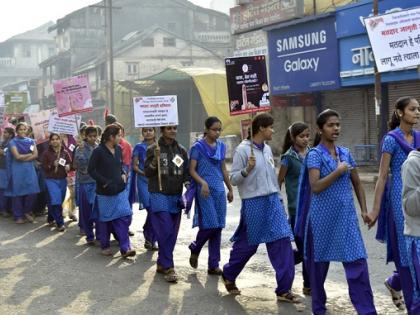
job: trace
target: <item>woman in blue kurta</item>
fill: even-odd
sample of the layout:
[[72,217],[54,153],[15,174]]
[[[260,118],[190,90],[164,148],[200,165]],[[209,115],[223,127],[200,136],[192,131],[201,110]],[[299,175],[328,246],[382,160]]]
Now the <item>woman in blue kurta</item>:
[[268,114],[264,113],[255,117],[252,122],[252,139],[244,140],[235,150],[231,171],[231,184],[237,186],[242,202],[241,215],[239,225],[232,239],[234,242],[228,263],[224,265],[222,276],[227,290],[231,294],[241,294],[236,285],[236,280],[248,261],[256,252],[260,244],[266,244],[268,255],[276,274],[277,287],[275,291],[278,301],[296,303],[300,300],[291,291],[294,275],[294,259],[291,243],[293,236],[280,195],[273,155],[270,146],[264,143],[272,139],[274,119]]
[[[304,159],[308,151],[308,147],[310,135],[309,126],[303,122],[294,122],[288,129],[286,133],[283,145],[283,153],[281,157],[281,164],[278,177],[280,190],[284,181],[287,196],[287,200],[289,219],[292,229],[294,229],[296,220],[296,209],[298,190],[299,180]],[[294,252],[295,256],[295,265],[303,261],[303,239],[302,239],[295,235],[295,242],[298,250]],[[303,285],[303,293],[306,295],[310,295],[310,279],[304,263],[302,263]]]
[[8,149],[9,142],[14,138],[15,132],[13,128],[7,127],[3,129],[3,140],[0,146],[0,213],[6,217],[10,216],[9,212],[10,210],[10,198],[5,195],[5,191],[7,187],[7,181],[6,160],[6,156]]
[[[216,117],[209,117],[205,122],[205,134],[204,138],[195,143],[190,150],[190,162],[189,171],[191,176],[198,185],[195,200],[195,212],[193,222],[193,227],[200,227],[195,241],[191,243],[189,247],[191,251],[190,264],[193,268],[197,268],[198,264],[198,257],[203,247],[208,240],[209,255],[208,262],[208,273],[212,275],[221,275],[222,271],[219,267],[222,229],[225,227],[227,203],[226,205],[226,197],[230,203],[233,201],[233,191],[230,182],[224,159],[225,159],[226,148],[224,143],[218,140],[221,130],[221,121]],[[225,183],[228,190],[227,198],[224,185]]]
[[[401,167],[411,150],[420,147],[420,133],[414,131],[413,129],[419,120],[419,106],[417,101],[410,97],[404,97],[397,100],[390,124],[391,131],[385,136],[382,146],[382,153],[378,180],[375,189],[375,198],[372,212],[370,215],[373,225],[379,215],[378,231],[383,230],[388,232],[382,239],[387,241],[388,249],[388,261],[394,261],[397,271],[385,281],[385,285],[391,293],[394,304],[400,309],[405,309],[400,292],[402,289],[404,296],[405,303],[409,314],[411,306],[413,290],[408,263],[408,256],[405,243],[404,234],[404,220],[402,204],[402,188]],[[392,175],[391,179],[388,182],[388,175],[389,171]],[[381,201],[386,198],[390,199],[388,203]]]
[[93,151],[97,146],[97,136],[98,132],[96,126],[87,126],[84,131],[84,139],[81,143],[75,150],[73,161],[73,167],[76,171],[76,198],[79,208],[79,225],[80,229],[86,236],[87,245],[93,245],[94,243],[95,235],[93,229],[94,221],[92,214],[93,206],[96,194],[95,195],[96,185],[95,181],[88,173],[88,169],[89,161]]
[[28,127],[26,123],[21,122],[17,124],[16,129],[17,136],[9,142],[6,158],[7,168],[7,179],[8,181],[5,195],[12,197],[12,208],[14,218],[18,224],[25,223],[24,219],[33,222],[34,220],[31,211],[37,195],[40,190],[34,163],[38,155],[37,149],[34,140],[26,136]]
[[70,170],[71,158],[61,144],[62,139],[57,133],[51,133],[49,137],[49,148],[44,153],[42,157],[42,165],[45,176],[45,183],[48,193],[48,202],[49,216],[53,218],[56,223],[58,231],[63,232],[65,229],[63,215],[63,209],[62,205],[66,195],[67,185],[67,174]]
[[[304,172],[308,172],[308,180],[312,192],[309,196],[311,200],[308,209],[298,209],[298,216],[306,212],[305,229],[305,260],[309,271],[312,297],[312,311],[315,315],[326,314],[326,296],[324,284],[328,271],[330,261],[342,262],[345,270],[351,300],[358,314],[376,314],[369,278],[366,252],[360,230],[353,198],[352,185],[358,198],[364,221],[368,222],[365,194],[359,178],[355,163],[348,149],[334,145],[340,133],[340,122],[338,113],[332,110],[326,110],[318,116],[317,123],[319,130],[313,148],[309,152],[306,159]],[[306,185],[303,181],[300,185]]]
[[150,212],[150,195],[148,189],[148,180],[144,172],[147,148],[155,142],[155,128],[143,128],[142,131],[143,142],[137,144],[133,150],[132,163],[133,163],[132,168],[135,175],[132,179],[136,184],[140,210],[141,209],[146,209],[147,213],[146,219],[143,228],[143,233],[145,240],[144,247],[149,250],[156,250],[158,249],[156,244],[157,240],[152,226]]

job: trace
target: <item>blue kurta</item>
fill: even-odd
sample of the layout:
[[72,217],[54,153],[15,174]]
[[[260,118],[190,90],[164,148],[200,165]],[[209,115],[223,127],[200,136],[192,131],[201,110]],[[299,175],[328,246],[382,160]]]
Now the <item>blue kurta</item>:
[[67,185],[67,180],[66,178],[60,179],[56,179],[46,178],[45,180],[45,184],[47,188],[48,194],[48,203],[51,205],[61,205],[64,201],[66,195]]
[[[415,237],[406,235],[405,238],[407,250],[408,255],[412,256],[411,255],[414,246],[417,256],[419,263],[420,261],[420,237]],[[408,259],[409,266],[412,280],[413,280],[413,296],[414,302],[415,302],[420,299],[420,290],[418,282],[417,284],[417,279],[419,278],[416,273],[416,270],[412,259]]]
[[[408,266],[409,261],[405,242],[404,231],[404,218],[402,204],[402,184],[401,169],[402,165],[408,156],[392,136],[387,135],[384,139],[382,147],[382,153],[387,153],[391,154],[390,171],[392,175],[390,183],[390,200],[393,218],[395,223],[398,240],[398,245],[400,254],[401,266]],[[399,133],[403,137],[404,137],[403,133],[399,127],[394,130]]]
[[[140,209],[148,209],[150,206],[150,195],[148,189],[148,181],[147,177],[136,173],[136,180],[137,190],[140,207]],[[144,171],[144,164],[145,164],[147,148],[148,146],[146,142],[143,142],[136,145],[133,151],[133,157],[137,157],[139,162],[138,166],[141,171]]]
[[6,169],[0,169],[0,188],[1,190],[5,190],[7,187],[7,182],[8,184],[7,178],[7,174]]
[[87,199],[89,204],[93,205],[96,197],[96,183],[81,183],[79,184],[78,195],[79,193],[78,199],[81,200],[81,197],[82,193],[86,195],[86,199]]
[[286,213],[278,193],[274,193],[269,195],[242,200],[241,217],[240,223],[231,241],[235,241],[239,240],[239,236],[242,226],[245,225],[249,245],[256,245],[264,243],[269,243],[287,237],[293,240],[293,234],[287,218]]
[[163,212],[168,212],[172,214],[176,214],[180,212],[182,210],[181,207],[180,203],[181,195],[168,195],[160,193],[150,193],[150,210],[152,213]]
[[[367,257],[365,248],[361,234],[356,209],[354,203],[350,172],[346,172],[336,180],[333,184],[323,191],[317,194],[312,193],[306,228],[310,225],[313,235],[314,256],[315,262],[327,262],[331,261],[346,262],[350,262]],[[320,179],[324,178],[336,169],[338,163],[321,145],[309,151],[307,159],[307,169],[320,169]],[[337,147],[337,152],[341,162],[346,162],[351,166],[355,168],[356,164],[347,148]],[[308,233],[305,233],[305,245],[307,240]]]
[[16,147],[20,154],[29,154],[36,145],[33,139],[16,137],[10,141],[6,155],[7,167],[7,176],[8,182],[6,191],[6,195],[13,197],[35,194],[40,192],[39,184],[37,174],[35,168],[34,161],[30,161],[26,162],[18,161],[14,158],[11,152],[11,147]]
[[110,196],[97,194],[95,200],[93,210],[93,214],[92,218],[97,219],[101,222],[109,222],[123,217],[132,215],[132,211],[131,206],[128,199],[128,190],[124,189],[123,191],[116,195]]
[[[197,165],[196,170],[199,176],[205,180],[209,186],[210,194],[207,198],[201,197],[201,190],[202,186],[198,184],[195,199],[195,211],[193,221],[193,228],[198,226],[202,229],[224,228],[226,223],[226,212],[227,204],[222,165],[224,159],[211,158],[210,156],[215,156],[216,151],[219,150],[223,153],[220,155],[224,158],[225,146],[223,143],[218,141],[215,148],[212,148],[203,140],[191,147],[190,159],[197,161]],[[207,146],[207,151],[203,151],[203,146]],[[201,149],[198,147],[201,145]]]

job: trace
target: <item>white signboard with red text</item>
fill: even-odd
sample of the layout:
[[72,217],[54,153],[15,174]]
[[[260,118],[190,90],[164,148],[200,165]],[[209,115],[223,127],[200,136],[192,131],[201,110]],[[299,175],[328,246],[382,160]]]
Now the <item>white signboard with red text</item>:
[[177,95],[169,95],[167,96],[141,96],[133,98],[134,108],[135,128],[155,127],[174,126],[178,125],[178,120]]
[[365,24],[379,72],[385,72],[399,70],[406,68],[420,65],[420,7],[415,9],[405,10],[397,12],[371,17],[365,19]]

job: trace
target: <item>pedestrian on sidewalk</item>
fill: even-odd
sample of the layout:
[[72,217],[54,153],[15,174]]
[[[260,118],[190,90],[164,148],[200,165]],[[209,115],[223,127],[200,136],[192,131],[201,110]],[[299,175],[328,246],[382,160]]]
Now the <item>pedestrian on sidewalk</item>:
[[28,124],[21,122],[16,125],[16,132],[17,136],[10,141],[6,157],[7,175],[8,184],[5,193],[6,196],[12,197],[12,209],[14,218],[17,224],[25,223],[25,219],[30,222],[35,222],[31,212],[33,205],[40,190],[34,163],[37,158],[38,154],[35,141],[27,136]]
[[[190,161],[189,172],[196,186],[195,205],[195,211],[193,221],[193,227],[200,227],[196,239],[188,246],[191,252],[190,259],[190,266],[196,269],[198,266],[198,258],[202,249],[206,242],[208,242],[209,257],[208,258],[208,274],[213,275],[221,275],[222,271],[219,267],[222,228],[225,228],[226,220],[227,201],[233,202],[233,192],[225,162],[226,148],[225,144],[218,139],[222,130],[221,120],[216,117],[208,117],[205,122],[205,133],[204,138],[196,142],[192,147],[190,151]],[[225,185],[226,184],[228,191],[226,196]]]
[[146,209],[147,213],[145,223],[143,227],[143,233],[145,240],[144,247],[148,250],[157,250],[158,248],[156,244],[157,240],[156,233],[154,232],[151,220],[150,205],[150,195],[148,189],[148,179],[145,174],[145,169],[146,153],[148,148],[155,143],[156,131],[154,128],[142,128],[142,135],[143,141],[136,145],[133,151],[132,163],[133,173],[133,181],[136,186],[140,210]]
[[274,159],[271,149],[265,142],[272,140],[274,120],[271,115],[264,113],[255,117],[252,122],[252,135],[248,140],[244,140],[236,149],[234,154],[230,177],[232,185],[237,186],[242,202],[240,223],[232,239],[233,245],[228,263],[224,266],[222,275],[227,291],[231,294],[241,294],[236,285],[236,280],[248,261],[257,251],[259,244],[265,243],[270,260],[276,274],[277,287],[275,291],[278,300],[293,303],[299,302],[298,297],[291,292],[292,285],[295,273],[293,252],[291,242],[294,237],[284,209],[280,195]]
[[[179,144],[176,140],[177,130],[177,126],[169,126],[160,128],[162,135],[158,141],[158,146],[155,144],[150,146],[147,151],[145,167],[145,173],[149,180],[148,185],[150,196],[150,209],[153,228],[157,238],[159,249],[157,263],[157,272],[165,275],[165,280],[173,283],[177,282],[178,278],[174,268],[173,254],[180,226],[182,212],[181,197],[183,189],[183,185],[189,185],[188,162],[188,154],[184,147]],[[159,187],[158,164],[160,162],[161,179],[162,189]]]
[[352,185],[358,199],[363,220],[368,223],[367,211],[365,194],[353,159],[348,148],[340,147],[336,145],[341,129],[339,114],[335,111],[328,109],[319,114],[317,121],[318,131],[314,143],[314,147],[308,153],[304,163],[304,167],[300,190],[300,194],[307,194],[299,197],[297,234],[301,235],[302,230],[305,230],[305,261],[310,278],[312,301],[312,312],[316,315],[326,315],[326,296],[324,285],[331,261],[342,262],[345,270],[351,300],[358,314],[363,315],[376,314],[372,290],[370,284],[366,252],[361,233],[354,203]]
[[49,148],[43,153],[42,160],[42,165],[45,177],[45,183],[48,193],[48,202],[49,216],[55,221],[58,231],[64,232],[65,230],[62,205],[66,196],[67,186],[67,174],[70,170],[71,159],[69,155],[62,145],[62,140],[59,134],[51,133],[49,137]]
[[7,187],[7,173],[6,160],[6,156],[8,149],[9,142],[15,137],[15,132],[13,128],[7,127],[3,129],[2,141],[0,145],[0,214],[6,217],[10,217],[11,205],[11,199],[5,195],[5,191]]
[[[393,302],[399,310],[404,310],[406,305],[409,314],[411,307],[413,290],[409,267],[409,254],[406,248],[404,233],[404,219],[402,203],[402,185],[401,168],[409,153],[420,146],[420,132],[414,131],[414,126],[419,122],[420,112],[420,108],[418,103],[413,97],[401,97],[395,104],[395,109],[389,124],[390,130],[384,138],[382,145],[382,152],[378,180],[375,189],[375,197],[372,211],[369,215],[372,222],[369,227],[372,227],[378,219],[378,233],[377,238],[383,242],[387,241],[387,262],[393,261],[397,269],[392,276],[385,280],[385,285],[391,294]],[[401,290],[403,291],[404,302],[401,295]],[[393,177],[388,179],[389,172]]]
[[73,161],[73,166],[76,171],[76,183],[77,189],[76,189],[79,208],[79,226],[81,231],[83,231],[86,236],[87,245],[94,245],[95,235],[93,229],[94,220],[92,215],[92,211],[95,198],[96,182],[88,173],[88,167],[90,158],[94,150],[97,146],[97,136],[98,132],[96,126],[87,126],[84,131],[84,139],[81,145],[78,146],[75,151],[75,155]]
[[406,240],[408,258],[408,262],[411,274],[413,287],[413,299],[410,310],[412,314],[420,314],[420,188],[420,149],[417,149],[410,152],[402,167],[403,193],[402,191],[403,200],[404,218],[405,216],[404,227],[404,233]]
[[[285,182],[289,219],[293,231],[294,230],[296,221],[296,208],[298,193],[299,180],[304,159],[308,151],[309,140],[310,136],[309,126],[303,122],[296,122],[289,126],[284,139],[283,150],[283,154],[281,157],[281,163],[278,178],[280,190],[284,181]],[[294,253],[295,255],[295,264],[302,262],[303,286],[303,295],[310,295],[310,280],[309,275],[303,262],[303,238],[301,238],[295,234],[294,236],[297,249]]]
[[119,243],[120,251],[123,258],[135,256],[136,252],[132,250],[128,233],[128,230],[132,220],[132,211],[128,199],[128,192],[126,188],[127,176],[123,169],[122,152],[118,144],[122,135],[121,128],[115,124],[111,124],[106,127],[102,135],[101,143],[98,147],[94,149],[89,161],[88,170],[89,175],[96,181],[96,196],[93,209],[93,218],[97,219],[96,232],[101,244],[102,254],[106,256],[113,256],[110,246],[110,237],[111,233],[115,233],[115,237]]

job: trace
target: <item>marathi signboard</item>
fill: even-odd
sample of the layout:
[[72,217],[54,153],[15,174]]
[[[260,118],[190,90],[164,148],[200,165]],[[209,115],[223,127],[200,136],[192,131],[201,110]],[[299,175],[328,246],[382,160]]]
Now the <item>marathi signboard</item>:
[[178,125],[178,116],[177,95],[169,95],[167,96],[147,96],[135,97],[133,98],[134,108],[135,128],[156,127],[171,126]]
[[33,129],[34,137],[37,144],[45,142],[49,140],[49,134],[48,129],[49,119],[51,114],[51,110],[42,110],[42,111],[31,113],[29,115],[30,122]]
[[[367,34],[365,24],[365,18],[373,16],[371,2],[359,3],[343,7],[337,8],[336,19],[339,51],[341,86],[352,86],[369,85],[374,83],[374,66],[375,64],[373,52]],[[418,6],[418,0],[406,0],[397,2],[394,0],[381,0],[379,3],[379,14],[384,14],[402,11],[402,10]],[[417,71],[408,69],[383,73],[381,77],[382,82],[393,82],[419,79]]]
[[81,121],[81,115],[75,115],[60,117],[59,116],[56,110],[52,110],[49,118],[48,127],[48,131],[56,133],[61,134],[71,135],[75,137],[78,135],[78,132]]
[[231,25],[232,33],[241,33],[284,21],[290,20],[295,18],[302,17],[304,13],[304,0],[255,0],[247,4],[236,6],[230,9]]
[[59,80],[54,82],[53,85],[55,96],[58,115],[61,117],[71,115],[78,113],[87,112],[93,110],[92,99],[89,86],[88,75],[81,75],[75,77]]
[[231,41],[231,34],[227,31],[210,31],[206,32],[195,32],[194,35],[195,39],[200,42],[211,43],[230,43]]
[[337,42],[335,26],[335,16],[324,17],[311,22],[298,24],[269,31],[270,78],[271,88],[271,94],[276,95],[331,90],[339,88],[339,66],[337,50]]
[[255,56],[251,57],[226,58],[225,61],[228,90],[230,115],[238,115],[271,110],[269,98],[269,91],[265,56]]
[[242,57],[260,55],[268,55],[268,49],[267,32],[260,30],[236,35],[234,37],[235,46],[234,57]]
[[420,63],[420,8],[416,8],[408,10],[372,17],[365,19],[365,23],[370,42],[373,50],[376,64],[378,68],[379,72],[386,72],[419,65]]

